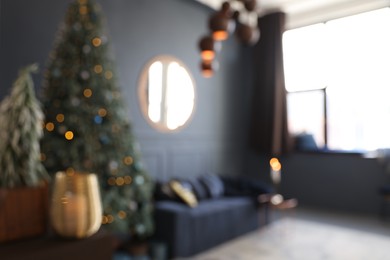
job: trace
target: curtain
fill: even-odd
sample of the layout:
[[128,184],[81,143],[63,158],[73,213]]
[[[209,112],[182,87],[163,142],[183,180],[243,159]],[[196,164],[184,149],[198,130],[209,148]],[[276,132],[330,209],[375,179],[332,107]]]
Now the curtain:
[[285,21],[285,13],[278,12],[262,16],[258,21],[261,37],[259,41],[254,47],[254,85],[252,105],[252,112],[251,143],[255,151],[272,156],[279,156],[290,151],[292,146],[292,139],[289,135],[287,125],[287,106],[283,64],[282,36],[284,31]]

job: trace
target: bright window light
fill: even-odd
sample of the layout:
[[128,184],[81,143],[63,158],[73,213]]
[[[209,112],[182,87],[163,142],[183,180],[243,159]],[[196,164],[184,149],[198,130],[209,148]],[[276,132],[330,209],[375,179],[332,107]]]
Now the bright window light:
[[[352,150],[371,150],[390,147],[390,78],[389,74],[390,64],[390,7],[323,23],[288,31],[284,34],[283,45],[285,68],[286,88],[291,96],[292,92],[326,88],[327,108],[327,147],[331,149]],[[291,132],[309,131],[316,136],[316,140],[321,144],[324,134],[316,130],[325,113],[314,116],[320,106],[310,94],[299,102],[294,102],[289,96],[289,127]],[[320,117],[315,120],[302,111],[310,110],[314,117]],[[300,125],[306,125],[304,130]]]
[[148,97],[148,110],[149,118],[154,122],[158,122],[162,119],[161,118],[162,89],[163,91],[162,84],[163,66],[161,62],[155,61],[150,67],[148,75],[149,86]]
[[305,133],[312,134],[316,142],[317,146],[321,147],[325,145],[324,134],[324,94],[325,94],[323,90],[316,90],[312,91],[293,92],[288,95],[287,99],[288,107],[287,106],[288,114],[288,124],[292,133],[299,134]]
[[155,61],[150,67],[148,73],[148,84],[149,88],[147,92],[148,98],[148,117],[155,123],[161,123],[171,130],[173,130],[183,126],[191,115],[194,107],[194,103],[195,93],[193,87],[192,79],[186,69],[177,62],[165,62]]
[[193,91],[191,79],[185,68],[181,66],[176,62],[172,62],[168,65],[167,84],[167,103],[170,105],[167,109],[167,127],[170,129],[175,129],[183,125],[187,120],[190,116],[192,112],[194,104],[194,91]]

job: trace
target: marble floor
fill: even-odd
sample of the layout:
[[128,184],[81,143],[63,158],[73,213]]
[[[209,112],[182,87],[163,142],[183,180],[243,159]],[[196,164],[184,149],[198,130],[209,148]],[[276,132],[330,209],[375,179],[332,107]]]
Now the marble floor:
[[273,213],[273,222],[265,227],[233,240],[195,256],[187,259],[202,260],[314,260],[380,260],[390,259],[390,222],[386,222],[375,216],[369,216],[321,211],[298,208],[288,214],[277,212]]

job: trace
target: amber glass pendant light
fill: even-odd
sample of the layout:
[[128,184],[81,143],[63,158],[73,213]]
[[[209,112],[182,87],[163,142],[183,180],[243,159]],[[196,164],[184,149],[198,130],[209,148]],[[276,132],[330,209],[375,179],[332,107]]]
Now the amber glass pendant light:
[[227,40],[230,34],[234,32],[239,41],[248,45],[253,45],[260,39],[260,32],[257,26],[257,21],[258,17],[256,11],[256,0],[235,0],[229,2],[227,1],[222,4],[221,9],[210,16],[208,23],[208,27],[210,31],[210,35],[202,37],[199,43],[201,62],[201,71],[203,76],[208,78],[212,76],[216,70],[215,66],[216,48],[215,44]]

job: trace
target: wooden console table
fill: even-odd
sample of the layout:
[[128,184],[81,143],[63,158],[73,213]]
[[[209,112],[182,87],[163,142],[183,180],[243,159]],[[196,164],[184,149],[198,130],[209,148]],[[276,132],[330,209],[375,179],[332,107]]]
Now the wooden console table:
[[90,259],[97,260],[111,260],[113,255],[112,242],[112,238],[104,232],[100,231],[98,233],[88,238],[76,240],[65,239],[52,236],[12,242],[0,244],[0,260],[54,260],[52,259],[61,260],[86,260]]

